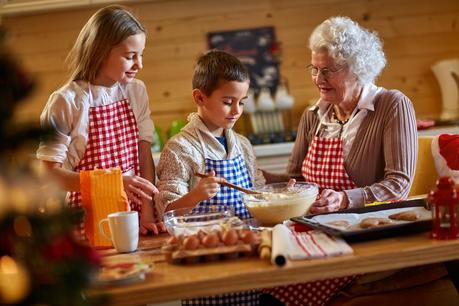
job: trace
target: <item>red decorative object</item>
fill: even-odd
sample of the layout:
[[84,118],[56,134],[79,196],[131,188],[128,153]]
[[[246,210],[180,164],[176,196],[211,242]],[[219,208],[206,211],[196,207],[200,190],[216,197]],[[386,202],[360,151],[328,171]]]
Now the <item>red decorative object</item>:
[[431,190],[428,196],[429,203],[431,204],[432,218],[433,223],[431,236],[435,239],[455,239],[459,238],[459,222],[458,218],[459,212],[459,198],[458,191],[456,190],[454,181],[449,177],[442,177],[437,180],[435,189]]

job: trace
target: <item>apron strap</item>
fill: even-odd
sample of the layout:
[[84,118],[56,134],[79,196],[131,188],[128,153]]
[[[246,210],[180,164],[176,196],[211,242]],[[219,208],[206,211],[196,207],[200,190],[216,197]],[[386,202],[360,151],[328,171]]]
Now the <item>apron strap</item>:
[[195,131],[199,139],[203,153],[204,159],[207,158],[207,152],[206,147],[203,140],[202,136],[198,128],[195,128]]
[[[88,86],[88,93],[90,106],[92,105],[93,97],[92,95],[91,84],[90,82],[87,82]],[[119,88],[123,99],[127,100],[127,96],[124,90],[119,82],[117,82],[118,88]]]

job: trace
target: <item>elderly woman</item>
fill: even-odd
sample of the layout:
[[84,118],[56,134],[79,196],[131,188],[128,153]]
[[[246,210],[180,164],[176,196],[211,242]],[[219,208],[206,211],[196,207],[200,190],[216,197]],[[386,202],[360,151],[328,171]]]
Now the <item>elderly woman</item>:
[[308,67],[313,81],[319,90],[320,98],[316,104],[304,112],[298,128],[298,135],[287,170],[290,175],[296,177],[302,176],[306,181],[315,182],[323,189],[320,197],[313,205],[310,212],[317,213],[357,207],[376,201],[397,200],[407,196],[413,179],[417,154],[417,136],[415,114],[411,101],[399,90],[389,90],[375,85],[374,81],[384,67],[386,62],[381,43],[377,35],[361,27],[355,22],[345,17],[334,17],[325,21],[314,30],[310,38],[311,63]]
[[[414,109],[410,100],[398,90],[389,90],[376,86],[374,82],[386,63],[381,42],[376,34],[366,30],[347,17],[333,17],[325,21],[314,30],[310,38],[309,45],[312,52],[311,64],[307,67],[314,83],[319,90],[320,98],[314,106],[304,111],[298,129],[298,136],[287,168],[289,177],[294,177],[317,183],[323,191],[310,209],[313,214],[363,206],[375,201],[397,200],[407,196],[413,179],[417,154],[417,135]],[[342,278],[276,288],[269,292],[287,305],[297,303],[301,301],[301,305],[323,305],[340,289],[351,281],[353,277]],[[267,176],[268,181],[286,179],[280,176],[276,178]]]

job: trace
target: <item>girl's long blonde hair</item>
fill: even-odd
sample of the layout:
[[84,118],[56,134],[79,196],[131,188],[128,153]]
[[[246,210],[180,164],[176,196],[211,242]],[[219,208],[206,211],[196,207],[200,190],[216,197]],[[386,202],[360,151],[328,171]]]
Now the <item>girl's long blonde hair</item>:
[[117,45],[130,36],[146,32],[145,28],[129,10],[125,7],[117,5],[111,5],[98,10],[88,21],[82,29],[74,45],[67,56],[67,61],[69,65],[70,75],[70,81],[81,80],[92,82],[94,81],[103,62],[107,57],[113,47]]

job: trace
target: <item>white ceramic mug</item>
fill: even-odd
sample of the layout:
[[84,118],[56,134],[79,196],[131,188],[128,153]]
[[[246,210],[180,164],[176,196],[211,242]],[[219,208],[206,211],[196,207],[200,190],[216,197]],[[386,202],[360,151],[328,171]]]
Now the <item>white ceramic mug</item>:
[[[103,219],[99,222],[99,230],[102,235],[106,238],[112,241],[113,245],[117,251],[117,252],[122,253],[132,252],[136,250],[138,246],[139,234],[139,228],[138,211],[125,211],[123,212],[118,212],[109,214],[107,218]],[[104,223],[108,221],[111,236],[106,234],[104,228]]]

